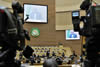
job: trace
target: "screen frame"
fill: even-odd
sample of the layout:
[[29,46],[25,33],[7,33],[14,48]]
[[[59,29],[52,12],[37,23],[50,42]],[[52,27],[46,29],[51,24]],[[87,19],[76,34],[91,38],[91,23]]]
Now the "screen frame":
[[[31,22],[31,21],[23,21],[27,23],[40,23],[40,24],[48,24],[48,5],[43,5],[43,4],[32,4],[32,3],[25,3],[23,4],[23,9],[26,9],[24,7],[25,4],[29,5],[46,6],[47,7],[47,19],[46,20],[47,20],[47,22]],[[23,20],[24,20],[24,14],[23,14]],[[25,13],[23,12],[23,13]]]
[[[81,35],[80,37],[79,32],[76,32],[72,29],[67,29],[69,30],[65,30],[65,39],[68,40],[80,40],[81,39]],[[68,31],[73,31],[73,32],[77,34],[78,37],[76,38],[71,38],[67,37],[68,33]],[[72,32],[70,32],[70,33],[71,33]]]
[[[80,12],[75,11],[73,13],[72,11],[72,16],[75,17],[79,16],[79,13]],[[78,14],[78,15],[74,15],[77,14]]]
[[[78,10],[74,11],[72,11],[72,19],[79,19],[80,15],[80,11]],[[77,12],[78,12],[78,16],[73,16],[73,13]]]

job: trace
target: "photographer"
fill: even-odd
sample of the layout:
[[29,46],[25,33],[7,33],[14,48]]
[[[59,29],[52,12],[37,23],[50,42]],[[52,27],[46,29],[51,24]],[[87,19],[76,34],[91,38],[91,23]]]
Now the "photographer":
[[[23,25],[24,23],[22,19],[18,14],[21,13],[23,13],[23,9],[20,4],[16,1],[15,0],[12,4],[13,12],[12,14],[6,7],[1,7],[0,5],[0,48],[1,46],[0,51],[0,67],[19,67],[21,66],[20,62],[18,62],[14,59],[16,55],[16,50],[23,50],[23,55],[27,58],[29,58],[32,54],[33,51],[31,47],[27,46],[25,46],[25,38],[28,40],[30,40],[30,37],[28,35],[28,31],[24,30]],[[27,57],[27,55],[28,51],[30,54],[29,53]]]
[[[100,19],[99,21],[100,17],[100,5],[99,5],[95,2],[95,5],[92,5],[92,2],[94,2],[93,0],[84,0],[81,5],[80,7],[81,9],[86,11],[86,16],[81,16],[80,18],[79,14],[80,13],[76,11],[77,15],[77,16],[72,15],[74,16],[72,16],[74,28],[74,30],[79,32],[80,34],[81,35],[86,37],[86,43],[84,44],[86,49],[85,57],[86,55],[86,57],[84,61],[84,67],[100,67],[100,53],[99,55],[100,49],[100,44],[99,46],[100,40],[99,42],[100,38]],[[84,25],[83,28],[80,28],[79,23],[80,25],[80,21],[83,21]],[[73,13],[75,13],[74,11]]]

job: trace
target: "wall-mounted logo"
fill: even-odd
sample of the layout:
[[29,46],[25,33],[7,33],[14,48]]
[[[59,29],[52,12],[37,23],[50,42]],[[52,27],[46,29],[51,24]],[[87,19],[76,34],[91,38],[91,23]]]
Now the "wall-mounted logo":
[[40,30],[37,28],[32,28],[31,31],[31,35],[34,37],[38,37],[40,34]]

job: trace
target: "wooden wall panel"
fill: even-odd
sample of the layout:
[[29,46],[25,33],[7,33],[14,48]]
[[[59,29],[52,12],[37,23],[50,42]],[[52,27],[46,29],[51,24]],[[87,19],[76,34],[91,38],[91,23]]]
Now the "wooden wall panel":
[[0,0],[0,6],[4,6],[8,8],[11,8],[11,2],[7,2],[7,1]]
[[[72,18],[72,11],[59,11],[61,12],[56,12],[56,30],[62,30],[73,29]],[[85,11],[81,10],[80,11],[80,16],[85,16]]]
[[[31,29],[31,28],[36,27],[40,29],[40,36],[36,38],[35,38],[30,35],[31,37],[31,41],[26,43],[29,43],[27,44],[34,45],[58,45],[59,41],[60,42],[65,46],[71,47],[71,48],[75,49],[77,54],[80,54],[80,44],[81,40],[73,41],[66,41],[65,38],[65,31],[64,30],[60,31],[57,31],[56,28],[56,15],[55,4],[55,0],[19,0],[21,4],[26,3],[39,4],[48,5],[48,24],[43,24],[29,23],[25,23],[24,28],[28,29],[29,32]],[[61,24],[63,25],[62,22]]]
[[57,35],[53,32],[55,32],[55,0],[37,0],[39,1],[35,0],[19,0],[19,2],[23,5],[25,3],[37,4],[48,5],[48,24],[44,24],[30,23],[25,23],[24,27],[28,29],[30,32],[31,28],[35,28],[35,27],[40,29],[40,36],[36,38],[35,38],[30,35],[31,37],[31,39],[30,44],[33,45],[56,45],[56,40],[55,35]]
[[65,11],[76,10],[80,8],[80,3],[81,5],[82,0],[74,0],[76,1],[72,0],[56,0],[56,11]]
[[[81,3],[85,0],[56,0],[56,11],[68,11],[72,10],[70,11],[80,9],[80,7]],[[100,4],[100,0],[92,0],[94,1],[98,4]]]
[[68,12],[64,11],[66,12],[56,12],[56,30],[62,30],[73,29],[72,21],[71,12],[70,11]]

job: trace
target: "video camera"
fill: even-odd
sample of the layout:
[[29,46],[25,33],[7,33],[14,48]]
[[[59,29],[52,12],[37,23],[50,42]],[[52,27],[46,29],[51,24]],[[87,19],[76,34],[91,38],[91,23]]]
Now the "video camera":
[[[99,30],[98,30],[100,26],[100,20],[99,22],[100,13],[99,15],[100,11],[100,5],[94,5],[96,6],[91,5],[91,1],[89,0],[84,0],[80,7],[82,10],[86,10],[86,16],[81,16],[80,18],[80,12],[78,11],[73,11],[72,14],[72,18],[74,29],[74,31],[78,31],[80,35],[86,36],[90,36],[94,34],[98,35],[96,34],[99,33]],[[80,28],[80,23],[82,20],[84,24],[83,28]]]
[[[84,0],[81,5],[81,7],[80,5],[81,10],[85,10],[86,14],[86,16],[81,16],[80,18],[80,12],[78,11],[73,11],[72,14],[72,22],[74,27],[74,31],[78,31],[80,35],[85,36],[86,37],[84,46],[86,49],[85,55],[86,57],[84,61],[84,67],[100,67],[100,44],[99,46],[100,42],[99,39],[100,41],[100,5],[94,4],[96,5],[92,5],[92,1],[94,0]],[[83,21],[83,28],[80,27],[80,22]]]
[[24,21],[22,19],[19,15],[21,13],[23,13],[24,9],[23,11],[23,7],[18,3],[20,2],[15,1],[12,3],[13,13],[9,11],[6,7],[1,7],[0,5],[0,67],[20,67],[20,65],[18,65],[15,61],[14,57],[16,56],[16,50],[23,50],[23,53],[26,58],[29,58],[32,54],[33,51],[31,47],[29,46],[25,46],[25,38],[28,40],[30,40],[30,38],[28,34],[28,31],[23,28]]

